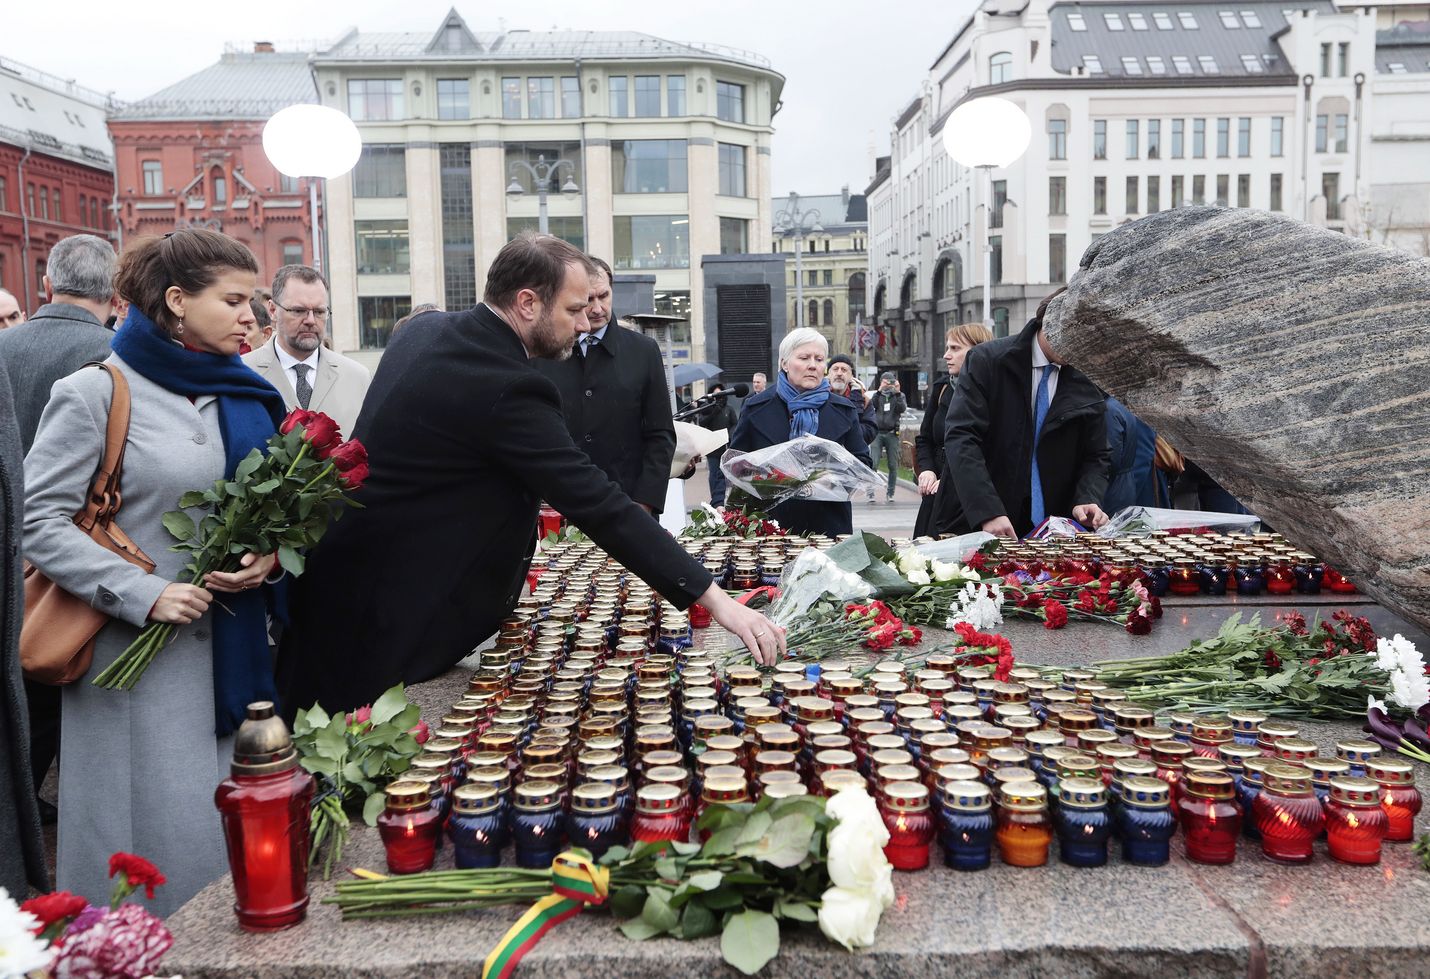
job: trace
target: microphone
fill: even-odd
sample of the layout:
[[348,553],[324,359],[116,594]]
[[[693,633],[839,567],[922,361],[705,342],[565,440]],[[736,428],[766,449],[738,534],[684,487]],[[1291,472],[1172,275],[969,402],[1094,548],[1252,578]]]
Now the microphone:
[[694,400],[685,408],[677,412],[674,416],[676,420],[687,418],[702,411],[707,408],[712,407],[717,400],[733,396],[743,398],[750,394],[750,386],[746,383],[740,382],[735,384],[730,388],[704,395]]

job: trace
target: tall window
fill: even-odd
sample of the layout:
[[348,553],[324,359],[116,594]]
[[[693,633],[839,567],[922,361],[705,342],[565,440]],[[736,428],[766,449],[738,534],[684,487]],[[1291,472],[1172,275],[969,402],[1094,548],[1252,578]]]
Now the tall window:
[[1280,157],[1284,155],[1284,117],[1271,117],[1270,156],[1275,157]]
[[1216,178],[1216,204],[1219,206],[1227,206],[1230,201],[1230,179],[1228,174],[1218,174]]
[[613,218],[614,242],[614,268],[622,270],[689,268],[690,262],[689,235],[689,219],[687,215],[644,215],[632,216],[618,215]]
[[580,118],[582,114],[580,79],[574,76],[562,76],[561,83],[562,117],[568,119]]
[[445,120],[467,119],[470,115],[469,102],[469,79],[437,79],[438,118]]
[[1139,120],[1129,119],[1126,123],[1126,151],[1125,155],[1127,159],[1137,159],[1139,155]]
[[61,192],[60,188],[53,188],[52,193],[53,209],[54,219],[56,223],[61,223],[63,220],[61,197]]
[[864,314],[866,295],[866,277],[864,272],[857,272],[849,276],[847,288],[849,322],[852,324],[857,323]]
[[718,143],[719,186],[718,194],[728,196],[747,197],[746,166],[747,148],[741,145],[724,143]]
[[1217,141],[1216,154],[1218,158],[1226,158],[1230,156],[1230,118],[1220,116],[1217,120],[1217,128],[1216,137]]
[[439,144],[440,182],[440,205],[445,309],[454,310],[470,308],[477,302],[477,284],[475,264],[475,232],[473,218],[473,180],[470,142]]
[[408,224],[406,220],[355,221],[356,263],[357,273],[362,275],[381,274],[408,274],[410,270],[410,257]]
[[1156,119],[1148,120],[1147,135],[1147,159],[1160,159],[1160,120]]
[[1002,235],[989,236],[989,242],[991,253],[991,284],[1000,284],[1003,280],[1003,258]]
[[1001,84],[1011,80],[1011,54],[1007,52],[996,52],[989,59],[990,84]]
[[1251,119],[1247,117],[1238,117],[1238,157],[1251,157]]
[[211,184],[213,203],[215,206],[226,205],[228,200],[227,181],[220,171],[214,170],[211,179]]
[[[159,160],[146,160],[141,163],[141,168],[143,179],[144,194],[150,196],[162,195],[164,191],[163,185],[162,166]],[[33,205],[29,210],[33,213]]]
[[1318,114],[1316,120],[1315,151],[1321,153],[1327,152],[1328,146],[1329,122],[1329,116],[1325,114]]
[[1326,202],[1326,216],[1328,220],[1340,220],[1342,216],[1339,189],[1339,174],[1328,172],[1322,174],[1322,193]]
[[1138,213],[1139,205],[1139,178],[1135,176],[1127,176],[1125,182],[1125,213],[1130,215]]
[[830,326],[834,325],[834,304],[832,299],[825,299],[822,304],[823,310],[823,321],[826,326]]
[[1171,158],[1180,159],[1184,157],[1184,137],[1185,119],[1172,119],[1171,144]]
[[1050,119],[1047,123],[1049,142],[1049,160],[1065,160],[1067,156],[1067,121],[1062,119]]
[[1198,205],[1205,204],[1205,175],[1194,175],[1192,179],[1192,203]]
[[1269,210],[1278,212],[1283,209],[1282,195],[1283,179],[1283,175],[1279,173],[1274,173],[1270,175],[1269,187],[1270,198]]
[[687,144],[685,140],[627,140],[612,142],[611,161],[614,193],[684,193],[688,190]]
[[1066,188],[1066,176],[1049,176],[1049,215],[1066,215],[1067,211]]
[[549,76],[544,77],[527,77],[527,119],[551,119],[556,117],[555,96],[555,79]]
[[354,198],[406,198],[405,147],[400,145],[365,144],[352,175]]
[[8,199],[6,179],[0,175],[0,211],[8,210]]
[[628,79],[623,76],[613,76],[608,79],[609,99],[610,104],[609,113],[611,117],[625,117],[629,116],[628,95]]
[[1239,174],[1237,178],[1237,207],[1243,208],[1247,208],[1251,206],[1250,200],[1251,192],[1251,176],[1248,174]]
[[686,77],[682,75],[668,75],[666,79],[667,107],[667,115],[673,117],[686,115]]
[[1206,158],[1206,120],[1202,118],[1193,119],[1193,148],[1192,157],[1197,158]]
[[349,79],[348,86],[349,116],[356,121],[379,121],[398,120],[404,118],[403,84],[401,79]]
[[748,221],[744,219],[721,216],[719,220],[720,242],[720,254],[746,254],[748,250]]
[[32,183],[27,183],[27,210],[31,217],[36,216],[36,202],[35,185]]
[[1171,193],[1170,205],[1174,208],[1182,206],[1185,202],[1184,193],[1184,177],[1180,175],[1174,175],[1171,179]]
[[1102,176],[1094,177],[1093,198],[1093,214],[1103,215],[1107,213],[1107,198],[1106,177]]
[[1320,46],[1320,77],[1331,77],[1332,53],[1332,43],[1322,43]]
[[639,117],[659,117],[661,113],[661,77],[657,75],[637,75],[634,79],[634,116]]
[[1345,153],[1348,149],[1348,114],[1339,113],[1334,116],[1333,122],[1334,128],[1334,145],[1336,153]]
[[743,85],[720,81],[716,81],[717,105],[717,117],[722,120],[740,123],[745,122],[744,101],[745,90]]
[[807,306],[808,310],[807,323],[808,326],[815,326],[819,325],[819,305],[818,301],[814,299],[809,299]]
[[1003,215],[1007,200],[1007,180],[993,181],[993,203],[990,226],[994,228],[1001,228],[1003,224]]
[[[90,226],[97,229],[101,229],[104,227],[99,208],[99,202],[97,198],[91,198],[89,202],[90,218]],[[3,187],[0,187],[0,197],[3,197]]]
[[1146,212],[1149,214],[1160,211],[1160,176],[1152,175],[1147,177],[1147,195]]
[[[79,223],[83,225],[88,220],[87,203],[87,199],[85,194],[78,194],[78,203]],[[3,210],[3,202],[0,202],[0,210]]]
[[279,186],[279,193],[284,194],[295,194],[300,192],[300,183],[299,178],[286,175],[280,173]]
[[281,260],[284,265],[306,264],[304,244],[297,240],[284,240],[281,245]]
[[380,297],[359,297],[360,344],[363,349],[381,349],[386,347],[391,334],[391,329],[395,322],[409,312],[412,304],[410,296],[384,296]]
[[521,118],[521,103],[522,91],[520,78],[508,76],[501,79],[502,98],[502,118],[515,119]]
[[534,142],[508,142],[504,144],[504,166],[502,172],[506,182],[516,179],[526,194],[536,193],[536,188],[531,177],[524,167],[512,165],[519,161],[533,167],[542,162],[552,164],[565,160],[571,167],[561,166],[559,175],[552,178],[557,186],[565,182],[568,175],[578,187],[583,185],[582,160],[580,143],[575,141],[561,142]]
[[1337,73],[1339,77],[1348,77],[1350,47],[1349,42],[1340,42],[1337,47]]
[[1066,279],[1066,234],[1049,234],[1049,282],[1054,283],[1063,283]]
[[1096,119],[1093,124],[1093,149],[1094,159],[1107,159],[1107,121],[1103,119]]

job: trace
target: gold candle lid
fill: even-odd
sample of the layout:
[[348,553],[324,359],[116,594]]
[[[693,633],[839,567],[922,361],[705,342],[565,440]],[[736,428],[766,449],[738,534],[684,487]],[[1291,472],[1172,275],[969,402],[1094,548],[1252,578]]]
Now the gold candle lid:
[[1262,777],[1263,785],[1266,791],[1288,795],[1311,795],[1313,789],[1310,771],[1303,767],[1279,761],[1274,761],[1263,768]]
[[982,783],[974,780],[959,779],[946,782],[941,786],[944,808],[951,810],[965,812],[984,812],[992,807],[992,795],[989,787]]
[[821,776],[821,781],[829,794],[833,795],[847,788],[856,788],[867,791],[868,784],[864,776],[856,771],[840,769],[830,771]]
[[571,807],[573,811],[588,813],[599,813],[613,811],[617,804],[617,788],[606,782],[585,782],[575,787],[571,794]]
[[1129,775],[1121,780],[1121,797],[1125,804],[1142,808],[1162,808],[1169,805],[1171,796],[1171,788],[1168,783],[1158,778],[1139,775]]
[[1190,771],[1185,776],[1182,782],[1183,791],[1188,795],[1213,800],[1228,800],[1233,798],[1235,793],[1234,783],[1230,775],[1224,772]]
[[1332,800],[1342,805],[1367,808],[1374,808],[1380,805],[1380,785],[1372,779],[1343,775],[1338,775],[1330,779],[1330,796]]
[[479,814],[493,811],[501,805],[502,797],[497,788],[489,784],[470,782],[456,788],[453,793],[453,811],[464,814]]
[[411,811],[427,808],[431,803],[430,791],[426,783],[413,780],[392,782],[385,791],[386,807],[395,811]]
[[1105,787],[1100,779],[1074,777],[1060,780],[1058,784],[1059,803],[1067,807],[1085,809],[1098,808],[1104,805],[1106,801]]
[[651,814],[667,814],[676,812],[683,808],[683,792],[678,786],[667,783],[653,783],[638,789],[636,799],[637,810],[642,813]]
[[923,783],[911,781],[899,781],[888,785],[884,791],[884,797],[889,808],[895,812],[915,812],[927,810],[929,806],[929,791]]
[[1037,780],[1019,780],[1002,784],[999,788],[999,804],[1006,810],[1024,812],[1041,812],[1047,809],[1047,789]]

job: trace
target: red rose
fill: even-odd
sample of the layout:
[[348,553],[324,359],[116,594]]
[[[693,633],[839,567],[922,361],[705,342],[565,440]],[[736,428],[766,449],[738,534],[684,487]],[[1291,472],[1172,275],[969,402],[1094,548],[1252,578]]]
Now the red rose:
[[109,875],[112,879],[117,873],[123,873],[128,892],[132,892],[142,886],[145,890],[147,898],[154,899],[154,888],[167,882],[163,874],[149,861],[136,855],[118,852],[111,856],[109,866]]
[[302,437],[312,445],[319,459],[326,459],[332,451],[342,443],[341,433],[338,425],[334,419],[322,413],[295,408],[283,421],[279,429],[280,433],[286,434],[296,428],[300,428]]
[[418,724],[411,729],[409,733],[413,735],[415,741],[420,745],[425,744],[431,737],[430,729],[425,721],[419,720]]
[[[80,914],[88,905],[87,900],[68,891],[61,891],[42,895],[26,901],[21,905],[21,909],[37,917],[39,923],[33,933],[38,936],[55,926],[63,924]],[[56,938],[56,944],[62,944],[62,938]]]
[[1068,616],[1066,607],[1054,599],[1048,599],[1044,606],[1045,629],[1052,630],[1061,629],[1067,624]]
[[279,433],[286,435],[295,428],[304,426],[308,420],[312,418],[315,413],[301,408],[294,408],[279,425]]
[[351,492],[360,489],[369,474],[368,459],[365,447],[358,440],[348,440],[332,450],[328,458],[336,467],[342,481]]

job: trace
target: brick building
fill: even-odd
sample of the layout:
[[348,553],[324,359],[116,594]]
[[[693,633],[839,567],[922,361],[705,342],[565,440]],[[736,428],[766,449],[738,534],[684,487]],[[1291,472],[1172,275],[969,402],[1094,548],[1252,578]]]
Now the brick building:
[[250,51],[229,51],[215,64],[144,99],[118,108],[108,120],[114,146],[119,227],[122,238],[165,233],[181,227],[204,227],[222,231],[247,245],[260,260],[260,282],[269,281],[279,265],[313,262],[312,237],[307,181],[285,177],[274,168],[262,150],[262,125],[277,111],[292,104],[317,101],[306,52],[275,51],[272,45],[260,42]]
[[112,148],[105,127],[107,96],[0,56],[0,286],[15,294],[22,308],[31,313],[45,302],[42,280],[50,248],[61,239],[77,233],[110,234],[110,210],[114,189]]

